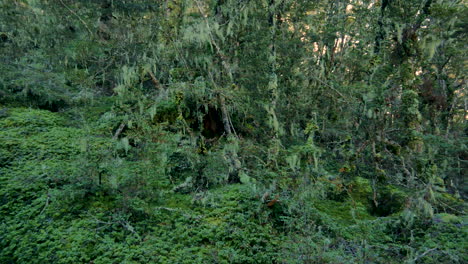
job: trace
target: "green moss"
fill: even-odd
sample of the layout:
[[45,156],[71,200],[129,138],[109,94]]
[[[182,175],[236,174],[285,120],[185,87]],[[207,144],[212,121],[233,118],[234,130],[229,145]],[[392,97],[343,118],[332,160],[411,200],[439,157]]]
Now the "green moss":
[[221,225],[224,222],[223,219],[215,217],[209,217],[204,220],[208,223],[206,224],[217,226]]
[[8,116],[4,118],[0,119],[0,128],[16,128],[29,129],[31,130],[48,127],[55,127],[63,124],[65,120],[57,113],[53,113],[49,111],[45,110],[32,109],[26,108],[13,108],[8,110]]
[[442,213],[434,215],[433,220],[436,222],[448,223],[459,224],[463,222],[461,218],[452,214],[445,213]]
[[0,159],[1,165],[5,166],[13,164],[20,166],[26,162],[35,160],[43,162],[48,159],[61,160],[66,160],[80,153],[80,148],[81,140],[86,134],[83,130],[69,127],[64,127],[65,119],[58,114],[43,110],[38,110],[23,108],[15,108],[10,110],[8,117],[0,119],[0,140],[2,143],[0,147],[1,158]]
[[372,214],[378,216],[389,216],[401,212],[404,208],[406,202],[409,196],[408,192],[401,187],[399,187],[392,185],[384,185],[386,186],[381,186],[376,190],[376,194],[375,201],[378,203],[372,202],[370,210]]
[[[0,244],[5,250],[5,256],[0,262],[25,262],[35,256],[44,263],[78,263],[82,262],[107,263],[117,262],[134,263],[251,263],[293,262],[283,260],[284,254],[280,249],[287,239],[287,227],[304,232],[304,224],[316,226],[310,231],[315,237],[300,244],[306,248],[315,242],[318,250],[312,254],[322,254],[321,262],[354,263],[358,256],[345,261],[350,248],[361,254],[371,254],[362,245],[373,247],[384,255],[395,241],[390,234],[402,232],[396,229],[387,231],[391,217],[379,217],[378,209],[391,216],[401,209],[409,193],[404,188],[390,185],[376,186],[378,207],[373,207],[374,191],[370,180],[358,176],[344,188],[341,184],[325,182],[340,195],[340,200],[319,200],[318,195],[308,197],[303,202],[310,207],[298,209],[307,213],[307,218],[295,226],[289,226],[299,215],[291,213],[291,204],[297,202],[281,191],[280,202],[270,208],[260,201],[261,193],[253,190],[254,183],[215,185],[197,194],[191,193],[183,194],[170,191],[174,185],[157,158],[145,160],[139,156],[99,159],[104,155],[112,156],[113,141],[108,137],[98,137],[94,134],[98,128],[92,124],[86,129],[66,127],[67,121],[58,114],[45,111],[20,108],[0,120],[0,159],[9,166],[0,169],[0,211],[5,217],[5,225],[0,225],[0,235],[5,238]],[[444,234],[444,244],[440,244],[439,229],[434,229],[426,241],[417,237],[423,249],[441,245],[459,255],[456,246],[451,240],[462,219],[452,214],[437,214],[434,219],[436,225],[453,228]],[[204,170],[217,178],[227,170],[222,161],[205,157],[213,168]],[[444,203],[461,204],[460,200],[444,194],[435,197]],[[98,170],[105,171],[103,183],[108,187],[95,186]],[[182,158],[169,161],[192,172]],[[23,237],[22,244],[14,244],[17,237]],[[374,263],[391,263],[382,258]]]
[[185,209],[190,209],[192,206],[191,202],[192,198],[190,195],[184,194],[174,193],[170,193],[164,197],[162,201],[162,204],[167,207],[171,208],[180,209],[187,210]]
[[0,138],[3,143],[0,148],[10,156],[9,161],[14,161],[21,162],[26,160],[37,159],[42,160],[50,158],[61,159],[65,159],[78,154],[80,151],[80,140],[85,134],[82,130],[73,128],[59,127],[45,127],[43,132],[38,132],[31,134],[23,134],[20,127],[0,131]]
[[448,193],[440,192],[436,192],[435,195],[436,205],[439,210],[444,211],[455,214],[459,214],[459,212],[466,210],[466,203],[461,199],[457,198],[452,195]]
[[318,210],[328,215],[333,219],[344,225],[350,225],[354,224],[359,221],[366,220],[372,220],[376,218],[370,215],[365,205],[359,202],[355,202],[348,200],[345,202],[340,202],[328,200],[315,201],[314,205]]
[[159,102],[157,106],[153,111],[154,121],[157,122],[165,122],[174,123],[177,118],[179,114],[178,106],[177,105],[174,101],[168,101],[170,100],[166,101],[163,101]]
[[367,204],[369,199],[372,197],[373,190],[371,185],[370,180],[360,177],[356,177],[351,183],[349,186],[350,192],[351,197],[355,200],[364,204]]
[[377,185],[374,198],[374,191],[370,182],[370,180],[360,177],[356,177],[349,186],[350,194],[354,201],[363,204],[372,215],[379,216],[386,216],[400,212],[403,208],[409,194],[404,188],[392,185]]

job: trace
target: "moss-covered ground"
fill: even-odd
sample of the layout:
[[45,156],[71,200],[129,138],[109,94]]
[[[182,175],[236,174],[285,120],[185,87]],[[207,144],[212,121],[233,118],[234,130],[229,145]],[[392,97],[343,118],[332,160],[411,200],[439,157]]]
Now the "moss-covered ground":
[[[346,189],[340,190],[338,199],[317,195],[302,197],[297,193],[280,194],[275,198],[266,198],[259,186],[249,182],[217,185],[181,192],[174,189],[186,180],[167,171],[174,168],[169,158],[161,158],[157,151],[138,155],[132,152],[126,144],[109,136],[113,128],[105,122],[105,112],[96,108],[85,110],[85,117],[70,113],[56,113],[26,108],[5,108],[5,112],[0,119],[0,263],[260,263],[467,263],[467,217],[453,212],[435,214],[432,218],[418,219],[408,209],[409,191],[399,187],[381,186],[377,197],[370,181],[358,177],[346,184]],[[456,205],[462,202],[445,194],[445,200],[450,199]],[[160,168],[161,161],[170,164],[169,168]]]

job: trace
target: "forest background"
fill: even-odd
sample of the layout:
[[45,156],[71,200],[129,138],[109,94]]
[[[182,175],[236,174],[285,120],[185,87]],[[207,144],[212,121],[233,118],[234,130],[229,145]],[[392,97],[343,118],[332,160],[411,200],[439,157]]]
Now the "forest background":
[[466,0],[138,0],[0,0],[0,263],[468,263],[466,199],[468,190],[465,180],[467,165],[467,48],[468,10]]

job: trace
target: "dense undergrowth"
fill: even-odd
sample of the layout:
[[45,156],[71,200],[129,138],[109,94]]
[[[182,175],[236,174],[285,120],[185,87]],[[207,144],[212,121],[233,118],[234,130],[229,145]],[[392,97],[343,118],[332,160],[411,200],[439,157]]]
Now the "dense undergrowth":
[[[97,109],[89,108],[96,114],[80,118],[72,113],[58,113],[27,108],[4,108],[4,113],[0,120],[0,132],[2,159],[0,196],[2,221],[0,227],[0,262],[5,263],[402,263],[463,263],[467,261],[466,252],[467,219],[465,215],[439,213],[428,219],[407,206],[412,193],[396,186],[382,187],[381,195],[388,207],[384,217],[373,206],[373,191],[370,181],[359,177],[344,186],[324,178],[301,179],[294,189],[278,188],[267,197],[268,189],[250,179],[242,178],[243,183],[224,185],[215,184],[209,188],[181,190],[180,184],[184,182],[183,173],[190,173],[181,168],[175,173],[172,158],[161,161],[166,171],[146,160],[158,150],[148,148],[137,160],[121,142],[105,137],[106,130]],[[461,208],[462,202],[452,197],[452,206]],[[80,125],[84,118],[88,118],[86,126]]]
[[468,20],[466,0],[252,0],[90,0],[0,0],[0,263],[333,263],[468,263],[468,233],[466,172],[468,167],[466,47]]

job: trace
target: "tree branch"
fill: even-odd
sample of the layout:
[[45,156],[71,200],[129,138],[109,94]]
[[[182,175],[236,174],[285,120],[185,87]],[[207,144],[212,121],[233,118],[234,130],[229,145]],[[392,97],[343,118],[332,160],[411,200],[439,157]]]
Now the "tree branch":
[[434,248],[433,248],[426,251],[420,255],[418,256],[414,259],[413,258],[413,262],[415,262],[419,259],[423,257],[431,252],[438,249],[436,248],[438,247]]
[[156,77],[155,76],[151,71],[148,71],[148,75],[149,74],[154,85],[158,90],[160,88],[160,84]]
[[86,23],[81,17],[76,14],[76,12],[75,12],[62,1],[64,0],[59,0],[62,5],[71,13],[80,20],[81,23],[83,24],[90,35],[91,36],[93,36],[92,32]]
[[119,127],[113,137],[114,140],[116,140],[122,132],[126,125],[125,123],[121,123]]

